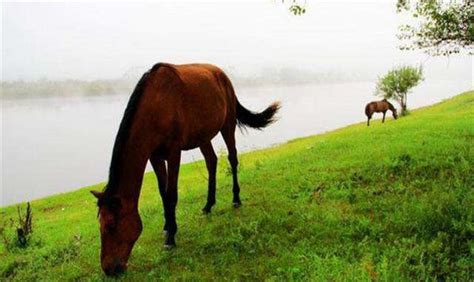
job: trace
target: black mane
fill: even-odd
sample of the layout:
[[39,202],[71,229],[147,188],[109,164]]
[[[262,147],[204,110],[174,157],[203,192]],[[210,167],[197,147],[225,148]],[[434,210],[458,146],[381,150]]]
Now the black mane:
[[395,110],[394,106],[386,99],[382,100],[384,101],[389,105],[389,109],[393,111],[394,110]]
[[[156,64],[149,70],[142,75],[130,97],[117,133],[113,149],[111,161],[109,169],[109,175],[108,182],[104,189],[104,195],[106,199],[117,191],[119,178],[121,172],[121,167],[120,163],[123,149],[128,139],[130,129],[141,97],[143,93],[150,74],[159,68],[163,64],[159,63]],[[104,203],[108,202],[104,199]]]

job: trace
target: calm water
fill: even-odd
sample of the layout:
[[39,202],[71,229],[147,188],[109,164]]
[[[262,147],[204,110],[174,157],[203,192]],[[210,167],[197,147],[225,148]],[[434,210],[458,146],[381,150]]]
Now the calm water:
[[[23,100],[3,100],[2,165],[2,182],[0,204],[6,205],[72,190],[106,180],[111,151],[118,126],[129,95],[70,98],[54,98]],[[250,130],[245,134],[237,131],[237,143],[240,152],[273,145],[294,138],[328,131],[354,122],[365,121],[364,106],[369,101],[377,99],[373,95],[374,84],[362,82],[318,85],[248,88],[236,89],[240,102],[249,109],[261,110],[276,99],[283,103],[279,121],[263,131]],[[462,91],[472,88],[471,81],[438,81],[426,81],[409,96],[409,106],[413,108],[431,104],[453,96]],[[182,162],[188,162],[202,158],[198,149],[185,152],[182,156]],[[216,151],[222,151],[225,147],[219,134],[213,141]]]

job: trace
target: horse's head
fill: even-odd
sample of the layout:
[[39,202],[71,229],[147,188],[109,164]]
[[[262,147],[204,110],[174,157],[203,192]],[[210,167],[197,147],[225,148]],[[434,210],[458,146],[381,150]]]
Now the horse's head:
[[140,217],[136,208],[132,209],[127,208],[118,197],[110,196],[104,196],[103,192],[90,191],[98,199],[101,242],[101,266],[106,275],[116,275],[125,271],[127,267],[127,263],[132,249],[142,230],[142,223]]
[[392,114],[395,120],[396,119],[398,118],[397,110],[395,108],[392,110]]

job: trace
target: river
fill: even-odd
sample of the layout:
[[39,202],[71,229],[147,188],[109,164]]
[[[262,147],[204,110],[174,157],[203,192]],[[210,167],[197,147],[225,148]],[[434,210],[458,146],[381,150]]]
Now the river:
[[[99,182],[106,181],[111,152],[116,132],[128,98],[128,94],[109,96],[2,100],[2,190],[0,202],[3,206],[72,190]],[[356,122],[365,121],[364,108],[368,101],[379,99],[373,96],[374,83],[368,82],[345,83],[268,87],[237,87],[236,92],[241,104],[252,110],[261,110],[275,100],[281,101],[282,107],[278,122],[262,131],[249,130],[246,134],[237,130],[237,142],[239,153],[276,144],[295,138],[324,132]],[[424,82],[409,95],[408,104],[411,109],[435,103],[472,88],[471,81],[462,80],[456,81],[433,80]],[[203,158],[197,149],[184,152],[181,162],[189,162]],[[213,140],[216,152],[221,152],[225,147],[220,135]]]

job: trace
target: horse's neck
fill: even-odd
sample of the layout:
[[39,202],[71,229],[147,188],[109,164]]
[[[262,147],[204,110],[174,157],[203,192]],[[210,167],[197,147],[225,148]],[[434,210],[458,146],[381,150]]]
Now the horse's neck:
[[143,178],[143,174],[146,166],[146,159],[141,156],[135,156],[127,154],[128,157],[123,159],[121,166],[122,166],[121,171],[122,173],[119,182],[117,192],[121,197],[130,198],[134,198],[138,199]]
[[118,180],[117,188],[115,191],[115,195],[122,199],[122,201],[128,203],[129,206],[135,207],[137,206],[146,165],[152,150],[152,147],[148,141],[143,138],[135,138],[131,137],[123,149],[122,158],[119,164],[120,168],[120,174]]
[[393,112],[395,109],[393,105],[391,103],[387,102],[386,102],[388,105],[388,109]]
[[386,105],[386,106],[389,110],[393,111],[394,109],[393,105],[385,99],[384,98],[381,102]]

